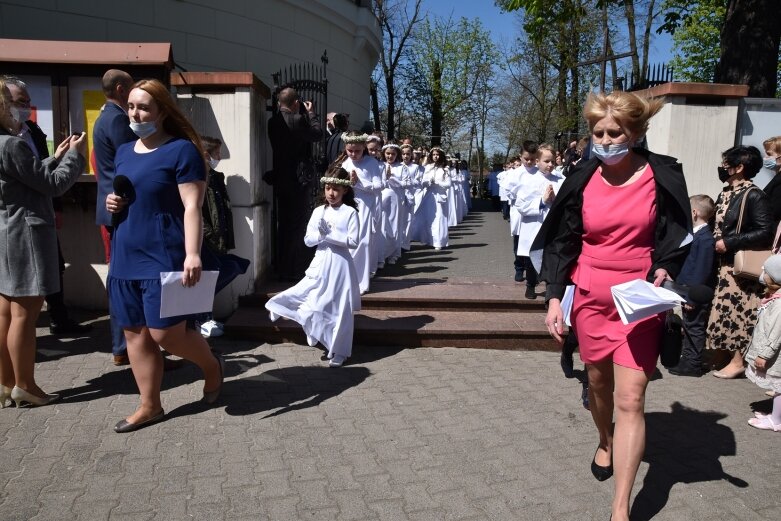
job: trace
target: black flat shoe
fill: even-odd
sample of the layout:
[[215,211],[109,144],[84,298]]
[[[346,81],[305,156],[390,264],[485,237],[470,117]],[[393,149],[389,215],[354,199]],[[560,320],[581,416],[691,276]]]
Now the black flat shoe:
[[152,417],[140,423],[131,423],[126,420],[122,420],[115,425],[114,429],[116,433],[129,433],[143,428],[158,422],[164,418],[165,412],[161,409],[159,413]]
[[596,463],[595,458],[598,451],[600,447],[598,447],[591,465],[591,471],[595,478],[599,481],[604,481],[610,478],[613,474],[613,467],[612,463],[608,466],[601,466]]

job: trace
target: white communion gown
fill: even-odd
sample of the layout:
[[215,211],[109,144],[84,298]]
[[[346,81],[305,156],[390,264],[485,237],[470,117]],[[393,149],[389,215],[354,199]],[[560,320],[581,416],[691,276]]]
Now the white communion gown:
[[447,168],[436,167],[432,165],[428,167],[422,177],[421,184],[426,190],[415,214],[412,231],[412,240],[439,248],[447,247],[449,238],[448,227],[448,194],[451,182],[450,176]]
[[[399,198],[399,184],[398,179],[400,175],[401,163],[397,163],[391,164],[386,163],[383,167],[384,175],[383,174],[384,188],[382,191],[382,210],[381,233],[383,241],[382,261],[393,265],[401,256],[401,251],[399,239],[399,210],[401,202]],[[388,168],[390,171],[390,176],[388,176]]]
[[380,163],[372,156],[364,156],[355,163],[347,157],[341,167],[349,173],[354,170],[358,177],[358,182],[354,187],[355,197],[358,204],[359,240],[358,246],[351,251],[359,281],[360,293],[365,293],[369,288],[371,274],[376,271],[377,261],[377,233],[374,228],[373,216],[376,208],[377,195],[382,188]]
[[[294,286],[270,299],[265,306],[270,313],[271,320],[275,321],[281,316],[299,323],[307,336],[307,342],[313,346],[319,341],[327,348],[329,358],[336,356],[350,357],[352,349],[354,325],[353,313],[361,309],[358,279],[350,251],[359,245],[359,220],[358,211],[342,203],[337,209],[325,205],[315,209],[309,221],[304,241],[308,247],[317,246],[314,257],[302,280]],[[330,229],[327,235],[322,235],[320,229],[321,220],[325,221]]]

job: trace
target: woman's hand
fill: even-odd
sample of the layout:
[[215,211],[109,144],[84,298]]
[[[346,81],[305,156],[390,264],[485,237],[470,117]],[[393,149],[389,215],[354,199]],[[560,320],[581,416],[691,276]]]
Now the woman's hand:
[[70,149],[70,144],[73,136],[69,136],[59,144],[56,149],[54,153],[55,159],[59,161],[64,154]]
[[767,369],[767,360],[761,357],[756,357],[754,363],[757,373],[762,374],[766,373]]
[[723,254],[727,252],[727,249],[725,243],[723,239],[719,239],[715,244],[715,251],[720,254]]
[[81,132],[81,134],[77,136],[71,136],[69,144],[70,145],[69,149],[75,149],[78,153],[84,157],[86,157],[87,151],[87,136],[86,132]]
[[560,344],[563,344],[563,328],[564,322],[560,299],[552,298],[548,302],[548,310],[545,322],[550,335]]
[[114,193],[107,195],[106,202],[106,208],[109,213],[118,213],[124,210],[127,205],[127,201],[125,199]]
[[658,268],[654,273],[654,286],[659,287],[666,280],[672,280],[667,271],[662,268]]
[[184,263],[182,281],[183,286],[187,287],[191,287],[197,284],[201,278],[202,266],[201,259],[199,254],[188,254],[185,259]]

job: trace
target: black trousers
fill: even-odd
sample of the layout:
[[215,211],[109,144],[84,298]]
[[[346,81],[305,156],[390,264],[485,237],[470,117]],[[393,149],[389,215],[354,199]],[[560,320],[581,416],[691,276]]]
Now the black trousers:
[[52,323],[63,323],[67,322],[69,318],[67,308],[64,302],[64,292],[63,277],[65,269],[65,265],[64,258],[61,251],[59,239],[57,239],[57,243],[59,262],[59,273],[60,291],[45,296],[49,316]]
[[302,278],[314,255],[315,248],[309,248],[303,243],[310,214],[309,195],[305,190],[301,189],[296,191],[280,194],[278,201],[278,224],[276,269],[280,278],[287,280],[298,280]]
[[706,340],[706,331],[707,323],[710,312],[710,305],[696,306],[691,311],[683,310],[682,315],[683,334],[681,356],[679,367],[683,369],[701,370],[703,362],[703,352]]

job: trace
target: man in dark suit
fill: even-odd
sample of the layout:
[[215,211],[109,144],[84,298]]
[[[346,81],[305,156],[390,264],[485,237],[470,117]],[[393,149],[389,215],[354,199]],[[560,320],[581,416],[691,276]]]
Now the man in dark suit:
[[277,252],[276,267],[281,280],[296,281],[302,278],[314,254],[314,249],[306,247],[303,241],[310,213],[312,183],[317,181],[314,176],[311,144],[321,139],[323,134],[312,101],[301,101],[295,89],[287,87],[281,90],[278,95],[279,111],[270,118],[268,125],[268,133],[273,153],[273,183],[278,212]]
[[[32,119],[31,99],[26,85],[21,79],[7,75],[4,79],[11,94],[14,119],[12,132],[27,143],[37,159],[42,160],[49,157],[47,138],[42,129]],[[82,325],[70,318],[64,300],[64,293],[63,276],[65,269],[65,264],[58,238],[57,245],[59,257],[59,269],[60,291],[45,297],[50,321],[50,333],[57,335],[81,335],[91,330],[91,325]],[[55,211],[57,229],[61,228],[62,212],[62,199],[56,196],[52,201]]]
[[[106,100],[93,129],[93,149],[96,166],[97,195],[96,208],[96,224],[101,227],[101,233],[105,250],[106,262],[110,262],[110,238],[113,233],[112,219],[106,208],[106,197],[113,192],[113,181],[116,174],[114,162],[116,152],[120,145],[136,140],[137,136],[130,129],[127,111],[128,97],[134,80],[127,72],[115,69],[111,69],[105,73],[102,79],[102,85]],[[113,314],[109,308],[112,337],[112,351],[115,365],[125,365],[129,364],[123,330],[115,322]]]
[[338,113],[333,116],[334,129],[327,141],[326,148],[326,152],[327,160],[329,165],[337,159],[344,149],[345,145],[344,141],[342,139],[343,134],[347,131],[348,125],[348,120],[347,115]]
[[[715,282],[714,260],[715,252],[715,242],[712,231],[708,223],[715,213],[715,203],[708,195],[695,195],[690,198],[693,226],[693,240],[687,257],[675,282],[681,285],[692,286],[707,285],[713,287]],[[685,304],[683,308],[683,341],[680,361],[677,366],[669,368],[669,372],[674,375],[700,377],[703,373],[703,351],[706,339],[706,327],[711,305]]]

